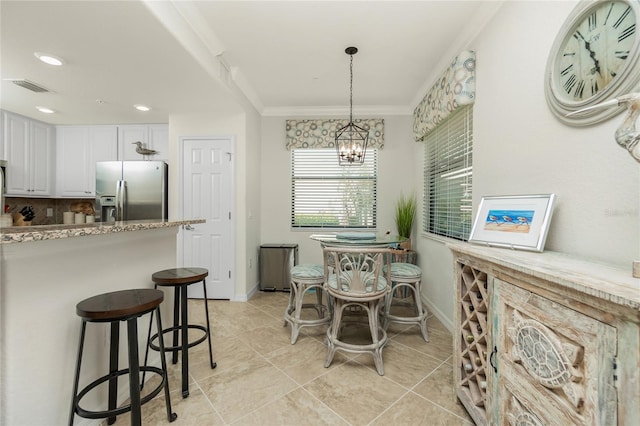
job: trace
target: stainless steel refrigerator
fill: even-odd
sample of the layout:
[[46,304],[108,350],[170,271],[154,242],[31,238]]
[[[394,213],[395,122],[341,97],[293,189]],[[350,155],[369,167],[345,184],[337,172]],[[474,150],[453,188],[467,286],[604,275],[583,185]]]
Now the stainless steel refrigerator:
[[168,199],[167,195],[168,183],[168,165],[161,161],[106,161],[96,163],[96,221],[108,222],[155,219],[166,220],[168,216]]

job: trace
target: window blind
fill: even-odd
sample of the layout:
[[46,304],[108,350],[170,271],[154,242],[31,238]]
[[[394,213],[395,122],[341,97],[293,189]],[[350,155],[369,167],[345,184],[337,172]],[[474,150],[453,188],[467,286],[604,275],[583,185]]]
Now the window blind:
[[356,166],[338,166],[336,150],[332,149],[295,149],[291,150],[292,189],[291,227],[296,228],[376,228],[377,193],[377,149],[367,149],[364,164]]
[[424,161],[425,181],[425,193],[423,209],[423,231],[464,241],[468,240],[469,235],[472,225],[472,171],[473,119],[472,106],[466,106],[454,112],[425,137],[425,157]]

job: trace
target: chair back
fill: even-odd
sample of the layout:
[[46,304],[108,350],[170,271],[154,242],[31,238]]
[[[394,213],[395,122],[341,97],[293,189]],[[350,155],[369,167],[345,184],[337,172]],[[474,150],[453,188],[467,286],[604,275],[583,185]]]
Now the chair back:
[[325,281],[328,290],[333,293],[353,297],[369,297],[379,295],[388,291],[390,287],[391,253],[389,248],[328,247],[324,247]]

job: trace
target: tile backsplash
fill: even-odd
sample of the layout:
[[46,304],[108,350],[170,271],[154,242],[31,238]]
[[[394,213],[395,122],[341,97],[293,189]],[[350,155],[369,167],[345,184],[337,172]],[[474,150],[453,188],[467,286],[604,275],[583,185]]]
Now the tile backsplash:
[[[40,225],[63,224],[63,212],[72,210],[72,205],[79,203],[90,203],[90,205],[95,207],[95,199],[58,199],[36,198],[6,197],[5,204],[9,206],[8,213],[19,212],[24,206],[32,206],[35,213],[35,217],[32,221],[31,225]],[[47,209],[52,209],[53,216],[47,217]]]

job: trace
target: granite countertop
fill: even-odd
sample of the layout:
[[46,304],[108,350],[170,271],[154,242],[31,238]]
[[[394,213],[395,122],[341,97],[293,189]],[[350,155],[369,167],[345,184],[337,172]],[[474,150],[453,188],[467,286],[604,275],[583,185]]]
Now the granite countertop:
[[112,223],[99,223],[71,225],[53,225],[31,226],[8,227],[0,228],[0,244],[17,243],[68,238],[92,235],[99,235],[161,228],[174,227],[191,224],[204,223],[205,219],[193,219],[189,220],[159,221],[156,220],[136,221],[124,221]]

